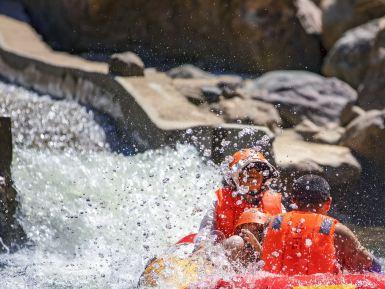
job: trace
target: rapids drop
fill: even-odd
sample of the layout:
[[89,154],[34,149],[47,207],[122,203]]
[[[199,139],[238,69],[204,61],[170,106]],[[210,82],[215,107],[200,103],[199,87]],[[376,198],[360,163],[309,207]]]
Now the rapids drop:
[[69,152],[55,152],[21,148],[15,148],[13,166],[13,176],[19,195],[21,206],[17,216],[33,244],[13,254],[0,254],[2,288],[129,288],[135,285],[148,259],[160,253],[184,235],[196,231],[203,213],[213,196],[213,189],[221,182],[217,167],[203,162],[194,148],[187,146],[178,146],[176,150],[166,149],[151,151],[129,157],[125,157],[107,152],[95,152],[88,154]]

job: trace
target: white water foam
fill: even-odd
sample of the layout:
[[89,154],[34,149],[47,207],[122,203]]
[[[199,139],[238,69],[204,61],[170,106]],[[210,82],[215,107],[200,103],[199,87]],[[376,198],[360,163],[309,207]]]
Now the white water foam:
[[187,146],[178,146],[176,150],[166,149],[151,151],[131,157],[125,157],[108,153],[77,154],[73,152],[59,153],[26,149],[16,149],[13,166],[13,175],[19,194],[21,206],[18,216],[28,236],[35,243],[32,247],[23,249],[13,255],[5,254],[0,256],[2,288],[127,288],[134,287],[148,259],[160,253],[184,235],[197,230],[203,212],[214,196],[213,191],[220,181],[217,167],[203,163],[194,148]]

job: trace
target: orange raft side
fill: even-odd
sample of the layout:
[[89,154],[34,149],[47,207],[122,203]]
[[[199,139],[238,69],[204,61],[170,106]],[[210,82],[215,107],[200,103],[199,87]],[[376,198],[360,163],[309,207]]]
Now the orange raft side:
[[230,280],[221,280],[193,285],[187,288],[201,289],[205,288],[222,289],[385,289],[385,278],[383,275],[375,274],[341,274],[337,275],[329,274],[317,274],[313,275],[281,276],[271,276],[262,278],[255,276],[236,276]]

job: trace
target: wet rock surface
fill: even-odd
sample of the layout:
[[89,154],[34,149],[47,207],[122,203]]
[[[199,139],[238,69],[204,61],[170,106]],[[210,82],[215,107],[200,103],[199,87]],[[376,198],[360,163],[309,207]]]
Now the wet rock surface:
[[105,133],[101,127],[95,122],[92,112],[74,102],[64,101],[56,101],[47,96],[41,96],[16,86],[7,85],[0,82],[0,115],[6,115],[11,117],[12,121],[12,131],[14,144],[18,146],[25,147],[57,149],[61,150],[70,148],[82,151],[100,151],[108,149]]
[[273,71],[265,74],[259,78],[251,81],[246,81],[242,88],[242,92],[249,97],[255,99],[276,105],[285,126],[290,127],[299,123],[304,119],[308,119],[318,125],[323,125],[330,122],[339,123],[342,112],[350,109],[357,99],[357,92],[347,84],[335,78],[325,78],[317,74],[301,71]]
[[27,241],[24,231],[15,217],[16,211],[18,206],[17,197],[17,192],[13,183],[11,169],[13,153],[12,144],[11,119],[8,117],[0,117],[0,231],[1,235],[0,250],[2,252],[13,252],[20,245]]
[[380,29],[381,18],[372,21],[345,32],[341,38],[337,41],[329,52],[324,62],[323,69],[324,75],[331,77],[337,77],[340,79],[345,81],[356,88],[360,85],[364,78],[368,68],[370,55],[376,36]]

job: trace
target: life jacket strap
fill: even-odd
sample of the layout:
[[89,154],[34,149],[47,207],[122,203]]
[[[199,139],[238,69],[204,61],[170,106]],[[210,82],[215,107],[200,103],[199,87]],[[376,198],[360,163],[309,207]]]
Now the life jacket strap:
[[333,220],[326,218],[322,221],[319,232],[322,234],[329,235],[333,224]]
[[284,216],[280,215],[276,217],[275,217],[272,223],[272,229],[275,230],[280,230],[281,228],[282,223],[283,219],[283,217]]

